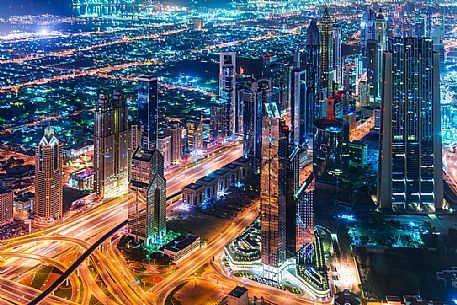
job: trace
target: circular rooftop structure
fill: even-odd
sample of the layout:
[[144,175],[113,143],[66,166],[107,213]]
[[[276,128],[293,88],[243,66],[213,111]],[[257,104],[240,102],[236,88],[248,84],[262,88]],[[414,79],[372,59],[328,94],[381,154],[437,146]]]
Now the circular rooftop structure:
[[344,123],[345,122],[341,119],[336,117],[323,117],[325,118],[321,118],[314,121],[314,124],[317,129],[323,130],[328,132],[332,132],[339,133],[343,131]]

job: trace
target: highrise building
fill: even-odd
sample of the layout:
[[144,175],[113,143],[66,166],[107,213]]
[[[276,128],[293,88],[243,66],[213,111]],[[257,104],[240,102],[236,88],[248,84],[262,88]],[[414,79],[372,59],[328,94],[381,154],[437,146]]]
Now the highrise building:
[[203,148],[202,135],[202,120],[200,119],[194,119],[190,120],[189,118],[186,123],[186,129],[187,151],[190,152],[196,152],[202,149]]
[[361,23],[361,41],[363,48],[364,52],[363,53],[363,60],[365,68],[366,66],[366,62],[367,56],[366,52],[367,48],[367,44],[369,40],[375,40],[376,38],[375,22],[376,18],[376,13],[371,8],[363,15]]
[[261,252],[261,257],[264,268],[264,277],[277,281],[281,280],[286,258],[286,210],[287,206],[286,201],[287,193],[286,195],[287,160],[288,140],[287,136],[288,130],[286,123],[280,116],[278,108],[274,102],[265,104],[262,126],[262,154],[261,177],[261,239],[262,243]]
[[171,165],[171,135],[167,134],[160,134],[158,138],[157,147],[157,148],[163,157],[164,161],[164,167],[167,168]]
[[349,163],[349,127],[347,122],[340,118],[332,117],[325,117],[315,121],[315,125],[317,130],[314,138],[313,161],[315,180],[317,184],[321,185],[336,186],[336,188],[341,181],[342,175],[347,171]]
[[251,158],[255,157],[256,141],[255,133],[256,129],[257,99],[257,83],[254,79],[252,82],[246,85],[246,87],[239,92],[240,98],[243,102],[244,107],[243,126],[243,154],[245,158]]
[[[297,218],[298,214],[296,195],[299,189],[300,155],[300,150],[297,144],[289,144],[287,148],[286,169],[286,181],[285,185],[278,185],[285,189],[286,205],[286,249],[287,257],[295,257],[301,245],[300,237],[298,234],[297,226],[299,223]],[[289,137],[289,131],[287,128],[283,128],[282,133]]]
[[182,128],[178,122],[171,122],[168,127],[167,132],[170,136],[171,138],[171,153],[170,160],[171,164],[176,165],[180,163],[181,162],[182,152]]
[[121,195],[128,192],[128,169],[129,165],[128,146],[129,139],[128,132],[128,112],[126,102],[121,92],[114,92],[112,100],[102,94],[99,98],[95,114],[94,127],[94,159],[95,181],[95,190],[98,196],[102,198],[108,198]]
[[431,212],[441,209],[443,205],[443,188],[440,95],[439,54],[433,51],[433,41],[429,38],[409,38],[395,38],[390,42],[388,52],[384,53],[384,64],[382,117],[379,162],[378,201],[380,208],[398,211]]
[[0,187],[0,226],[3,225],[10,223],[13,221],[13,192],[10,190],[5,189]]
[[236,53],[232,52],[220,52],[219,75],[219,95],[225,108],[226,122],[228,123],[226,127],[227,129],[227,135],[230,136],[239,132],[237,129],[236,119],[237,111],[239,108],[236,104]]
[[133,155],[137,148],[141,146],[143,142],[142,138],[144,131],[144,126],[142,125],[131,125],[129,131],[128,154],[129,152],[129,180],[131,176],[131,168]]
[[290,65],[283,60],[278,59],[277,56],[269,55],[263,57],[264,65],[263,71],[263,75],[265,78],[269,78],[271,83],[272,101],[276,103],[281,111],[285,110],[289,108],[289,95],[290,73]]
[[133,156],[132,165],[132,177],[130,185],[130,189],[134,196],[134,200],[129,202],[128,215],[128,231],[130,235],[134,236],[137,242],[141,241],[147,246],[159,241],[166,235],[166,181],[164,175],[164,169],[163,158],[158,150],[145,150],[140,146]]
[[319,31],[315,20],[312,20],[307,31],[306,38],[305,60],[306,80],[307,85],[306,92],[306,114],[305,112],[306,120],[304,124],[305,128],[305,141],[312,141],[315,131],[314,124],[314,120],[320,117],[319,102],[320,86],[319,63],[320,57],[319,52],[320,48]]
[[44,132],[44,135],[37,146],[35,158],[35,194],[34,213],[36,217],[48,220],[60,219],[63,215],[63,155],[63,144],[56,138],[52,127],[47,127]]
[[256,92],[257,94],[256,99],[255,122],[255,148],[254,146],[255,157],[253,161],[253,171],[256,173],[260,173],[261,169],[261,163],[263,147],[262,143],[263,135],[262,137],[263,129],[263,122],[265,105],[272,103],[271,94],[271,80],[263,78],[257,81],[257,85]]
[[228,125],[227,116],[226,112],[227,110],[223,101],[211,106],[210,112],[211,112],[210,128],[211,132],[211,140],[217,142],[222,142],[227,138],[228,134]]
[[306,100],[307,94],[306,70],[304,69],[296,68],[292,70],[291,77],[290,100],[290,109],[291,141],[296,144],[301,145],[305,144],[308,134],[311,132],[305,128],[309,125],[307,125],[307,120],[309,116],[314,114],[314,111],[308,111],[313,109],[309,109]]
[[138,77],[138,124],[144,126],[143,143],[144,148],[152,150],[156,148],[158,137],[158,79],[156,76],[146,75]]
[[380,55],[378,42],[375,40],[367,40],[367,48],[366,52],[367,56],[367,63],[366,61],[367,69],[367,80],[370,87],[370,94],[373,99],[380,97],[380,91],[381,91],[379,75],[380,69],[379,62],[380,64],[379,55]]
[[326,88],[327,96],[331,96],[333,89],[333,83],[335,79],[334,74],[334,70],[333,33],[333,23],[328,11],[328,9],[326,6],[324,14],[320,20],[319,27],[319,34],[320,50],[319,55],[320,57],[319,66],[320,88],[322,89]]
[[340,25],[335,24],[333,27],[332,35],[333,45],[332,50],[333,48],[333,68],[335,75],[335,77],[334,82],[340,86],[342,85],[342,40],[341,42],[342,36],[342,29]]

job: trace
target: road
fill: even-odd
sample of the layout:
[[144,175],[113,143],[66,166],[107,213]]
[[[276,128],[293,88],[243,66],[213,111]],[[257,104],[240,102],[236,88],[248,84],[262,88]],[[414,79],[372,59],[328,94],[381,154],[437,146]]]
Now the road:
[[[127,209],[129,200],[134,200],[129,196],[121,197],[107,200],[83,213],[73,213],[50,228],[24,236],[14,238],[0,244],[0,251],[10,251],[10,253],[20,253],[38,254],[44,256],[53,257],[57,256],[69,246],[62,241],[64,237],[68,241],[78,242],[79,246],[86,247],[127,218]],[[143,304],[142,298],[149,299],[145,294],[133,286],[132,282],[127,283],[123,274],[114,263],[99,252],[92,256],[95,266],[100,273],[103,280],[107,282],[111,294],[122,304]],[[237,159],[242,155],[242,149],[240,145],[231,147],[222,155],[204,160],[196,166],[188,168],[175,176],[170,177],[167,182],[167,195],[169,196],[180,191],[185,186],[208,174]],[[22,274],[37,266],[37,261],[17,257],[5,258],[4,265],[0,269],[2,275],[0,279],[8,281],[7,276]],[[0,297],[7,299],[8,295],[2,290]],[[85,282],[89,278],[86,269],[85,274]],[[91,292],[100,296],[100,290]],[[39,242],[35,240],[42,238]]]

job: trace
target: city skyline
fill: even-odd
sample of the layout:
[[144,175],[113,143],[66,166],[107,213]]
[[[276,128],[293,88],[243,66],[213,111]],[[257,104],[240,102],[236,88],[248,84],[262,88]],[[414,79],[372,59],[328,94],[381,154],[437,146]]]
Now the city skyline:
[[75,0],[69,2],[10,0],[0,3],[0,303],[10,304],[259,305],[279,304],[394,305],[453,305],[456,299],[457,203],[457,9],[452,1],[351,2],[313,2],[306,0],[154,1],[132,0],[109,1]]

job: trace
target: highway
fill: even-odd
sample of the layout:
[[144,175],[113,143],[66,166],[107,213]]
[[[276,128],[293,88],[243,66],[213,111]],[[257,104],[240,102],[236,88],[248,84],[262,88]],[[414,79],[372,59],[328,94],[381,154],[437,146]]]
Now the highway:
[[[22,274],[38,265],[36,261],[19,257],[19,253],[38,254],[50,257],[58,256],[69,246],[62,240],[77,242],[82,247],[86,247],[117,225],[127,219],[127,211],[128,201],[133,200],[129,195],[117,198],[110,199],[83,213],[74,213],[50,228],[24,236],[14,238],[0,244],[0,251],[4,252],[9,251],[11,258],[5,258],[3,266],[0,270],[3,274],[0,280],[9,281],[5,276],[6,272],[9,276]],[[148,298],[143,290],[136,285],[125,280],[125,274],[121,272],[115,264],[103,254],[96,251],[91,257],[94,261],[94,265],[109,288],[110,293],[122,304],[144,304]],[[222,155],[206,159],[196,166],[188,168],[176,175],[169,178],[167,182],[167,196],[180,192],[183,187],[203,176],[239,158],[242,154],[242,149],[240,145],[231,147]],[[84,282],[88,282],[88,270],[84,270]],[[99,288],[91,292],[102,298]],[[2,289],[0,297],[6,300],[8,296]],[[83,266],[79,269],[88,268]],[[14,253],[18,253],[15,257]],[[146,304],[154,304],[146,302]]]

